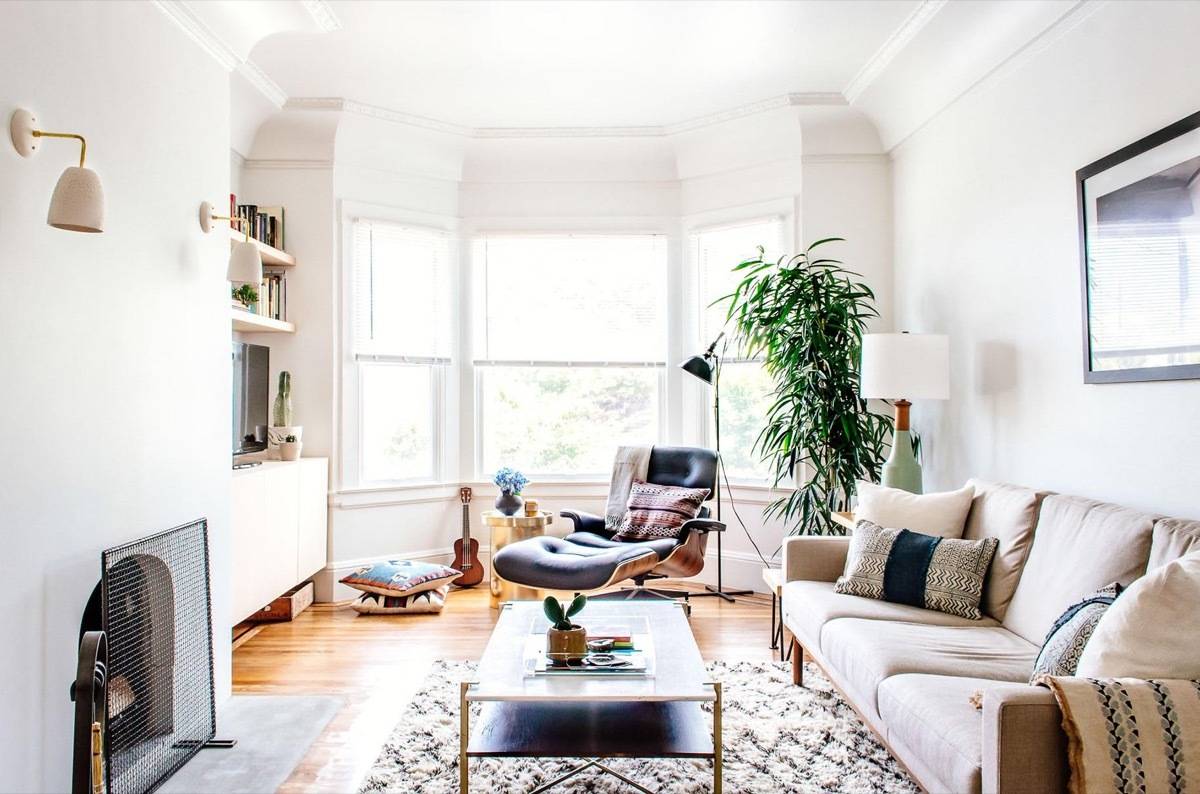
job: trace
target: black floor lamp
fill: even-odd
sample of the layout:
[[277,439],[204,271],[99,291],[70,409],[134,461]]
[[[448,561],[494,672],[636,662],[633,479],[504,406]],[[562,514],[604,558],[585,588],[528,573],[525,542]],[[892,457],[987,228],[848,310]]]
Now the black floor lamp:
[[[718,466],[716,486],[716,521],[722,522],[721,479],[724,465],[721,457],[720,436],[720,412],[719,387],[721,360],[728,343],[723,344],[720,355],[716,351],[717,344],[726,336],[722,331],[703,355],[692,356],[680,364],[681,369],[713,387],[714,391],[714,412],[716,451]],[[723,587],[722,572],[723,561],[722,548],[722,536],[724,531],[723,527],[717,533],[717,584],[715,588],[710,585],[705,586],[706,591],[693,597],[710,596],[719,597],[730,603],[736,602],[733,596],[751,594],[752,590],[725,591]]]

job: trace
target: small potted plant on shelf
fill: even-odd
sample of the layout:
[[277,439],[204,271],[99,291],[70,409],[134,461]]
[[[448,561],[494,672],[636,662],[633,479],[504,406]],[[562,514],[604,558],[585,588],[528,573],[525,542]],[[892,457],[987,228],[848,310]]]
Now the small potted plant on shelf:
[[551,625],[547,632],[547,659],[556,666],[564,666],[583,659],[587,656],[586,629],[572,623],[571,618],[580,612],[586,605],[588,598],[584,595],[577,595],[571,602],[569,606],[565,606],[554,597],[550,596],[544,600],[544,612]]
[[259,299],[258,293],[254,286],[248,283],[232,289],[232,298],[242,305],[248,311],[252,313],[256,312],[256,305]]
[[289,436],[294,436],[297,443],[302,440],[303,427],[292,424],[294,417],[291,396],[291,376],[289,371],[281,371],[279,375],[278,388],[272,411],[272,425],[268,430],[269,451],[281,453],[282,445]]
[[503,467],[494,474],[493,481],[500,489],[500,493],[495,502],[495,508],[502,514],[508,516],[516,515],[522,508],[523,504],[521,493],[529,481],[520,471],[507,467]]
[[299,459],[302,448],[302,444],[295,435],[289,434],[279,446],[280,452],[280,459],[284,461],[294,461]]

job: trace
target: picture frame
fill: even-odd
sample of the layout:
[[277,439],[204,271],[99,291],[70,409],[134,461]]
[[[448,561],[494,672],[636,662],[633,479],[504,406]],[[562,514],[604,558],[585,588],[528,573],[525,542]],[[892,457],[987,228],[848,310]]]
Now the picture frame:
[[1198,111],[1076,171],[1082,308],[1084,382],[1090,384],[1188,379],[1200,379],[1200,115]]

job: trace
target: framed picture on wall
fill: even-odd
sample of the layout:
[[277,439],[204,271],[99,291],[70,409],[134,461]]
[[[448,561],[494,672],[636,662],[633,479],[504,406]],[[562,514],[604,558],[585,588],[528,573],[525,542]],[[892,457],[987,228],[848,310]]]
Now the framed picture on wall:
[[1200,378],[1200,111],[1084,167],[1076,173],[1078,201],[1083,315],[1084,382],[1103,383]]

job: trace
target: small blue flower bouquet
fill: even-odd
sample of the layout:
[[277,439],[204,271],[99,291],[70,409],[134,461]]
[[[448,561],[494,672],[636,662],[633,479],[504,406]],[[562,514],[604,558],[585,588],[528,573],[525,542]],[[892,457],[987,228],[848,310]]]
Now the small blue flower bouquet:
[[519,495],[529,482],[528,478],[519,471],[509,467],[503,467],[494,474],[493,481],[500,489],[503,493]]

